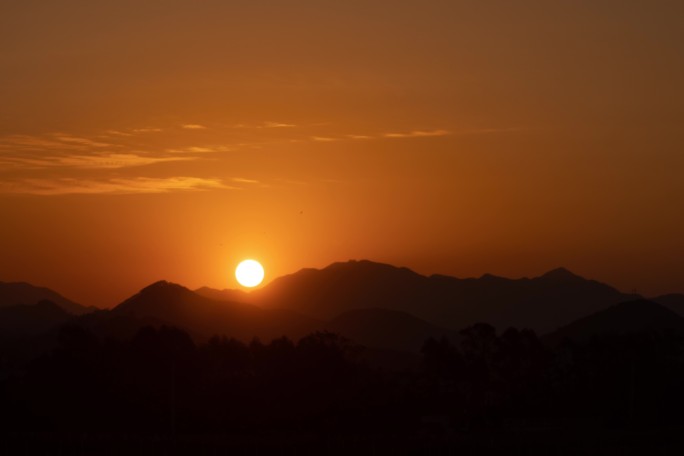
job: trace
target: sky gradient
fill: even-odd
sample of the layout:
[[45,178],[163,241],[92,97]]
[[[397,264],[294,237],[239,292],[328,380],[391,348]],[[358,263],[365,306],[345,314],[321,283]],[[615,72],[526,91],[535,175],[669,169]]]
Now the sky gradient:
[[232,271],[243,258],[256,258],[266,266],[266,281],[304,267],[323,267],[332,262],[363,258],[405,266],[424,274],[534,276],[561,265],[581,275],[649,295],[684,291],[684,28],[684,3],[676,1],[305,1],[20,1],[0,3],[0,279],[48,286],[84,304],[112,306],[153,281],[163,278],[189,286],[237,287]]

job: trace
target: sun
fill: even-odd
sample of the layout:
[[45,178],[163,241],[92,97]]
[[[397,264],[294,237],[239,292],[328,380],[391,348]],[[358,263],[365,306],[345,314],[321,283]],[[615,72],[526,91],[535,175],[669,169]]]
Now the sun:
[[264,269],[258,261],[250,259],[248,259],[239,263],[235,271],[235,275],[237,280],[242,286],[251,288],[260,284],[264,277]]

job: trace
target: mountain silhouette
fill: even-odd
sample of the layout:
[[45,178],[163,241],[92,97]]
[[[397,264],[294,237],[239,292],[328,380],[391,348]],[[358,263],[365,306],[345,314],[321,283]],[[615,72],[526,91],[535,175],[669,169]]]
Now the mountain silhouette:
[[[167,325],[180,327],[201,340],[216,334],[250,341],[254,336],[266,340],[286,336],[296,339],[315,330],[327,330],[339,333],[359,344],[374,348],[418,352],[424,339],[458,338],[456,331],[480,322],[486,322],[502,330],[509,327],[530,328],[542,335],[578,319],[634,298],[600,282],[585,279],[563,268],[554,269],[537,278],[510,279],[487,274],[477,278],[462,279],[441,275],[424,276],[405,268],[363,260],[334,263],[323,269],[306,269],[277,279],[263,288],[249,293],[238,290],[216,290],[205,287],[192,291],[178,284],[162,281],[150,285],[109,311],[103,310],[79,317],[75,322],[104,337],[129,337],[145,325]],[[3,284],[5,290],[18,288],[49,293],[53,292],[28,285]],[[662,298],[677,304],[679,294]],[[81,312],[84,307],[73,303]],[[31,302],[26,297],[22,305]]]
[[547,342],[554,344],[567,338],[577,341],[585,341],[596,335],[625,334],[647,332],[661,332],[673,330],[684,334],[684,319],[673,311],[655,302],[641,299],[621,303],[575,321],[558,329],[544,338]]
[[0,308],[3,307],[21,305],[33,305],[44,300],[51,301],[67,312],[73,315],[82,315],[97,310],[93,307],[87,307],[70,300],[62,296],[56,292],[47,288],[39,287],[23,282],[0,282]]
[[226,335],[237,339],[250,340],[255,337],[268,340],[283,336],[298,338],[322,326],[312,319],[287,310],[265,310],[250,304],[216,300],[204,297],[180,285],[164,281],[159,281],[145,288],[135,295],[115,307],[111,312],[111,316],[123,316],[139,318],[151,318],[181,328],[198,337],[209,337],[213,335]]
[[219,301],[244,302],[249,302],[249,294],[243,290],[231,289],[226,289],[220,290],[208,287],[202,287],[193,291],[197,294],[204,297]]
[[570,283],[572,282],[579,283],[587,280],[563,267],[559,267],[549,271],[545,273],[538,278],[548,281],[553,281],[559,283]]
[[352,261],[345,263],[334,263],[321,270],[308,268],[290,275],[279,277],[263,288],[250,293],[250,300],[266,307],[276,307],[293,308],[318,318],[331,319],[347,311],[366,308],[384,308],[412,313],[416,294],[426,290],[427,278],[408,269],[367,261]]
[[381,308],[409,313],[428,322],[451,329],[460,329],[478,322],[487,322],[499,328],[512,326],[533,329],[540,333],[548,332],[576,319],[606,308],[613,304],[634,299],[638,296],[623,293],[605,284],[580,277],[563,268],[556,269],[536,278],[508,279],[487,274],[479,278],[461,279],[443,275],[423,276],[408,269],[364,260],[333,264],[323,269],[304,269],[296,273],[278,278],[263,288],[249,294],[249,300],[266,308],[281,308],[290,309],[316,318],[329,320],[349,310]]
[[33,335],[40,334],[69,320],[74,317],[56,304],[47,300],[42,300],[35,304],[31,305],[19,305],[0,307],[0,335],[5,336],[18,336]]
[[[153,283],[111,309],[73,316],[51,301],[0,307],[0,409],[0,425],[16,444],[4,442],[9,453],[53,453],[47,442],[68,453],[126,450],[121,442],[153,452],[194,452],[218,441],[216,452],[329,452],[334,441],[345,442],[337,453],[373,448],[380,437],[392,445],[380,454],[406,452],[412,442],[421,444],[412,453],[435,452],[435,441],[448,444],[444,452],[472,452],[485,437],[488,454],[544,454],[559,437],[558,428],[585,433],[571,447],[583,450],[600,435],[621,443],[617,454],[629,446],[625,438],[638,431],[646,443],[636,453],[647,453],[664,427],[675,435],[682,425],[684,366],[684,319],[661,304],[641,299],[605,304],[623,295],[610,287],[558,268],[534,279],[508,279],[488,274],[474,280],[441,276],[426,277],[409,270],[371,262],[337,263],[323,270],[307,270],[276,280],[272,287],[250,293],[220,292],[212,296],[236,296],[248,302],[213,299],[166,280]],[[585,311],[593,306],[598,308],[540,339],[533,330],[510,328],[517,313],[527,324],[536,320],[526,313],[536,308],[546,320]],[[324,313],[331,318],[315,318],[293,309]],[[540,445],[528,452],[519,435]],[[308,435],[320,436],[320,445],[309,445]],[[147,445],[166,438],[163,448]],[[498,330],[487,322],[496,321],[506,329]],[[268,447],[259,447],[265,436],[270,440]],[[664,296],[676,305],[679,296]],[[482,324],[464,324],[476,317]],[[459,315],[449,322],[439,317]],[[27,447],[37,438],[41,445]],[[433,321],[418,314],[432,314]],[[299,440],[306,446],[292,447]],[[504,442],[494,449],[491,442]]]
[[684,294],[668,294],[649,299],[652,301],[662,305],[677,313],[677,314],[684,317]]
[[[255,337],[265,340],[286,336],[296,339],[316,330],[327,330],[343,335],[356,343],[375,349],[418,352],[427,338],[456,337],[455,333],[431,324],[406,313],[382,309],[361,309],[344,313],[328,322],[311,318],[285,309],[264,309],[252,304],[217,300],[208,298],[177,284],[160,281],[145,288],[110,311],[86,316],[80,319],[89,328],[98,333],[103,332],[103,325],[115,319],[120,319],[115,327],[120,334],[128,335],[145,323],[173,325],[183,329],[197,337],[204,338],[214,335],[224,335],[243,340],[250,340]],[[388,351],[371,351],[369,356],[380,359],[388,356]],[[232,295],[221,292],[217,294],[209,292],[214,296]],[[206,294],[209,289],[203,288],[201,292]],[[108,328],[107,333],[112,335],[112,329]],[[389,354],[401,358],[406,356]]]
[[342,335],[358,343],[370,347],[387,348],[419,353],[425,341],[429,338],[440,339],[445,337],[454,341],[458,339],[457,333],[434,325],[404,312],[376,308],[374,309],[359,309],[346,312],[336,317],[325,326],[328,330]]

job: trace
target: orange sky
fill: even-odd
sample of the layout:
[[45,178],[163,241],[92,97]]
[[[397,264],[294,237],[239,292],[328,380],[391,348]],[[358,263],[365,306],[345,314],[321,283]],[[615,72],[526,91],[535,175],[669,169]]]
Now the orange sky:
[[419,272],[477,276],[486,272],[513,277],[534,276],[561,265],[583,275],[647,294],[684,290],[684,86],[684,3],[671,1],[317,1],[21,1],[2,2],[0,19],[0,279],[45,285],[84,303],[110,307],[151,282],[163,278],[190,286],[235,287],[231,269],[245,256],[263,261],[268,279],[306,267],[322,267],[333,261],[364,258],[407,266]]

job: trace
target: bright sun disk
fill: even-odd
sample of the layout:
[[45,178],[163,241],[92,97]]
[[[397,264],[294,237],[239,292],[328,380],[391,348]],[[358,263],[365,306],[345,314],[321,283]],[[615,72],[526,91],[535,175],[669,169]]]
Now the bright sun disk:
[[235,271],[235,275],[238,282],[245,287],[254,287],[260,284],[264,277],[264,270],[262,266],[257,260],[248,259],[241,262],[237,267]]

